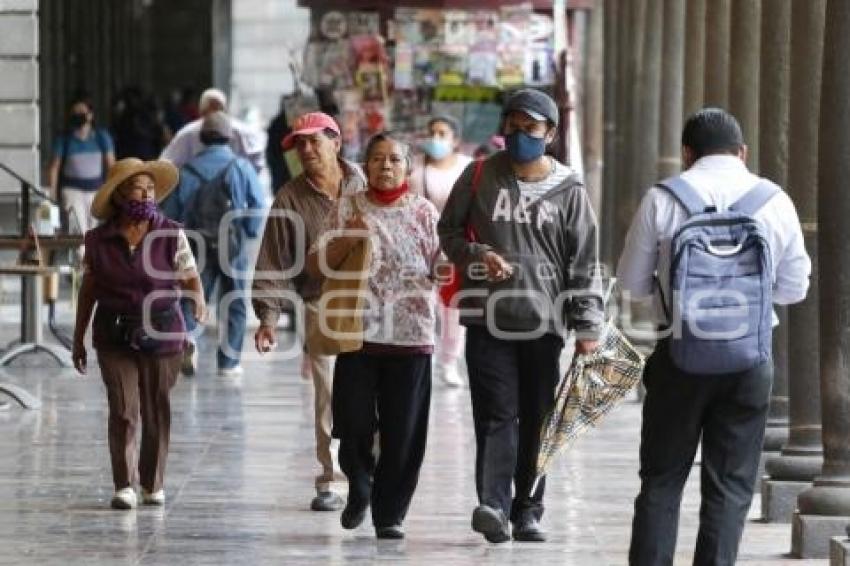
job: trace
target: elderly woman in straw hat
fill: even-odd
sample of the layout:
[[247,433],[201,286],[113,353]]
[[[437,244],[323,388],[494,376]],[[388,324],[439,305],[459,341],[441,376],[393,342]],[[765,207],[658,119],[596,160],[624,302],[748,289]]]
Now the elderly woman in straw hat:
[[[106,182],[98,191],[91,206],[92,215],[103,223],[85,234],[84,276],[79,296],[72,357],[77,371],[86,373],[87,354],[83,339],[95,308],[92,339],[107,392],[109,410],[108,437],[115,490],[110,506],[117,509],[133,509],[138,501],[134,487],[137,479],[141,486],[143,503],[161,506],[164,502],[163,478],[169,441],[170,421],[169,391],[176,381],[185,344],[185,327],[178,301],[183,292],[192,296],[196,316],[203,318],[205,310],[199,277],[186,235],[178,224],[164,217],[156,206],[176,185],[178,170],[167,161],[141,161],[130,157],[117,162],[109,171]],[[141,415],[141,448],[137,466],[135,438]]]

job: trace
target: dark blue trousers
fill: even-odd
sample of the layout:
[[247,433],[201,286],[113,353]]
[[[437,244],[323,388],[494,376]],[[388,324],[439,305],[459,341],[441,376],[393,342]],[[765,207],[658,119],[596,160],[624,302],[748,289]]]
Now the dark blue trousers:
[[535,479],[541,427],[554,405],[555,389],[560,378],[559,357],[564,344],[560,336],[548,334],[534,340],[505,340],[494,337],[484,326],[470,326],[467,331],[465,352],[468,369],[476,443],[476,487],[480,503],[501,510],[514,521],[529,518],[539,519],[543,513],[544,478],[532,495],[531,490]]

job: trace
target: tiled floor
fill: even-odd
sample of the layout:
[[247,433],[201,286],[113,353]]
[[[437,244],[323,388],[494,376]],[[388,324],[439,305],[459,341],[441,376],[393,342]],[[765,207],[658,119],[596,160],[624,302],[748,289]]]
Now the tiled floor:
[[[376,542],[368,525],[352,533],[340,529],[338,515],[309,512],[314,472],[310,384],[299,379],[297,361],[245,361],[246,375],[237,380],[216,377],[211,367],[211,353],[207,344],[200,376],[181,380],[173,392],[173,437],[166,482],[166,508],[120,512],[107,509],[111,491],[105,425],[105,397],[96,369],[86,379],[53,367],[13,367],[0,380],[24,385],[44,401],[41,411],[27,412],[14,405],[0,412],[0,564],[260,565],[265,564],[422,564],[625,565],[633,498],[636,493],[639,405],[628,402],[560,459],[549,485],[545,523],[550,533],[549,543],[488,545],[468,527],[474,500],[473,472],[474,448],[467,390],[449,390],[435,379],[429,444],[420,482],[406,525],[408,536],[404,542]],[[823,561],[794,561],[784,557],[790,546],[790,526],[748,523],[739,561],[750,565],[827,564]],[[689,564],[695,537],[698,485],[690,482],[683,507],[678,564]]]

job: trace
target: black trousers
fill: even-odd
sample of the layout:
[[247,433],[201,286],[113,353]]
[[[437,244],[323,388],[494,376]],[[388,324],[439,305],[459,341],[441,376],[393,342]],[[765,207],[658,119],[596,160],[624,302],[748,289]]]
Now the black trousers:
[[[404,519],[417,483],[426,445],[431,388],[431,356],[427,354],[399,355],[379,355],[355,352],[338,355],[336,362],[332,394],[333,436],[340,440],[338,457],[341,468],[349,480],[349,500],[371,503],[373,524],[377,527],[401,524]],[[376,461],[373,451],[374,437],[377,430],[379,439],[379,454]]]
[[747,372],[718,376],[699,376],[684,374],[671,363],[666,343],[661,343],[647,361],[643,379],[647,393],[644,403],[640,453],[641,490],[636,500],[629,557],[631,566],[672,566],[677,536],[680,504],[684,485],[692,467],[698,444],[702,440],[700,524],[693,565],[734,565],[747,513],[750,506],[757,475],[772,384],[773,367],[772,361]]
[[[560,378],[559,359],[564,342],[558,335],[548,334],[533,340],[502,340],[495,337],[484,326],[470,326],[467,331],[466,350],[477,449],[475,478],[479,502],[502,511],[514,521],[530,515],[537,519],[543,515],[544,478],[534,494],[530,493],[535,478],[541,426],[554,404],[555,389]],[[512,501],[512,482],[516,490]]]

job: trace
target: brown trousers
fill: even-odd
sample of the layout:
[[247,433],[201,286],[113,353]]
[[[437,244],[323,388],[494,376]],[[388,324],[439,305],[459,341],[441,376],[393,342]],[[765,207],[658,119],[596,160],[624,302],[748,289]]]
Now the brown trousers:
[[[98,358],[103,380],[107,390],[109,410],[108,427],[108,439],[115,490],[133,486],[137,480],[143,488],[152,493],[162,489],[166,458],[169,445],[171,416],[169,394],[176,381],[181,364],[182,353],[161,356],[115,351],[98,351]],[[141,449],[136,468],[136,437],[141,415]]]
[[[335,356],[315,355],[306,350],[304,354],[308,359],[314,385],[314,419],[316,446],[316,456],[323,472],[315,478],[315,485],[318,493],[331,490],[335,481],[342,477],[332,443],[332,406],[331,401]],[[307,302],[305,310],[305,334],[310,335],[310,326],[318,324],[315,303]],[[305,350],[309,349],[305,342]]]

